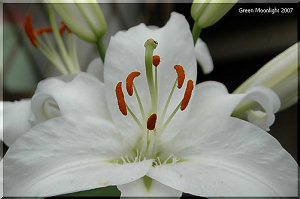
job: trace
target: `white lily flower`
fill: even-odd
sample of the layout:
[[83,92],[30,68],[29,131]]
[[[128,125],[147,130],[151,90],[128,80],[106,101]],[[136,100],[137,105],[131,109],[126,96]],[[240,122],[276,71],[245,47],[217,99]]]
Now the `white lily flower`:
[[[104,70],[104,83],[85,73],[79,73],[76,85],[81,85],[79,90],[74,91],[75,86],[66,86],[63,92],[60,88],[57,93],[50,91],[50,97],[55,108],[54,115],[58,115],[58,112],[70,112],[64,116],[48,120],[35,126],[15,142],[9,149],[4,158],[4,196],[50,196],[115,185],[121,190],[121,196],[179,196],[184,192],[201,196],[297,196],[297,163],[272,136],[254,125],[230,116],[235,107],[246,98],[255,98],[272,117],[272,102],[268,96],[272,91],[268,90],[254,89],[245,94],[229,94],[224,86],[217,82],[207,82],[197,85],[193,91],[193,84],[196,80],[196,62],[192,36],[187,22],[183,16],[173,12],[171,18],[162,29],[152,30],[142,24],[112,36],[107,52]],[[95,91],[85,93],[86,102],[76,106],[77,99],[82,97],[81,91],[90,90]],[[123,93],[121,82],[125,80],[128,94]],[[158,56],[152,56],[153,51],[161,57],[161,64],[158,60]],[[147,38],[153,38],[159,42],[156,48],[156,42]],[[101,115],[107,116],[104,120]],[[144,45],[146,40],[146,51]]]
[[95,43],[106,33],[107,27],[105,19],[103,14],[96,0],[89,0],[83,1],[86,3],[78,3],[81,1],[75,0],[45,0],[49,4],[64,21],[68,27],[72,30],[72,32],[82,39],[86,41]]
[[236,93],[242,93],[246,90],[253,86],[262,85],[271,88],[279,97],[281,101],[281,105],[280,110],[283,110],[291,106],[296,103],[297,103],[298,99],[298,77],[299,65],[298,61],[299,53],[299,42],[290,47],[284,51],[267,63],[254,74],[250,77],[233,92]]

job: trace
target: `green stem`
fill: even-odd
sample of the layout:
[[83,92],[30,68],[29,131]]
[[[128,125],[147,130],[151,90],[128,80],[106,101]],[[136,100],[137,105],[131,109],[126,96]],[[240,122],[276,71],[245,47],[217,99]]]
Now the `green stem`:
[[166,102],[162,115],[160,121],[161,119],[162,124],[164,121],[165,115],[169,105],[171,99],[177,83],[178,79],[177,77],[174,83],[171,91]]
[[99,38],[97,42],[96,43],[98,51],[99,54],[104,64],[105,59],[106,49],[103,41],[102,38]]
[[180,102],[173,112],[171,114],[165,123],[163,127],[161,132],[165,131],[164,130],[170,122],[173,117],[174,117],[176,113],[179,109],[181,105],[181,102]]
[[196,43],[198,38],[199,38],[202,28],[199,26],[198,25],[196,21],[195,22],[193,26],[192,33],[192,34],[194,42],[194,46]]
[[136,88],[134,84],[133,85],[134,91],[139,105],[142,117],[143,117],[143,122],[147,121],[146,120],[145,114],[142,103],[140,99],[139,95]]
[[126,103],[126,106],[129,112],[138,125],[141,129],[142,131],[143,129],[143,127],[141,123],[130,108],[129,107]]
[[50,23],[52,27],[53,31],[53,34],[58,46],[64,60],[68,68],[71,73],[76,73],[76,70],[74,68],[69,56],[65,47],[62,39],[59,33],[58,27],[57,27],[54,14],[52,9],[49,5],[48,7],[48,11]]

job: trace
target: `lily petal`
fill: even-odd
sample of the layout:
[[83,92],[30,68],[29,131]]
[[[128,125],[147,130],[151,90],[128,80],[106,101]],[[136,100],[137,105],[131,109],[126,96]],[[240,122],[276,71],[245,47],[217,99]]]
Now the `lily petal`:
[[99,81],[104,82],[103,72],[104,70],[104,65],[101,59],[99,58],[97,58],[93,60],[89,65],[87,69],[87,73],[91,74],[92,75],[98,79]]
[[72,80],[65,82],[60,80],[56,78],[49,78],[40,82],[38,86],[37,90],[32,99],[32,110],[36,117],[38,121],[37,122],[43,121],[63,115],[73,114],[78,115],[85,113],[89,115],[93,115],[104,119],[111,120],[110,115],[107,109],[104,94],[104,84],[91,75],[84,73],[78,73]]
[[182,194],[182,192],[175,189],[169,187],[157,181],[152,179],[149,189],[146,188],[144,182],[142,178],[141,178],[137,180],[123,185],[119,185],[117,186],[118,188],[121,192],[121,197],[165,197],[180,198]]
[[[158,73],[158,117],[163,110],[169,94],[176,79],[177,75],[173,67],[177,64],[181,65],[185,68],[186,80],[191,78],[195,83],[197,70],[192,36],[189,30],[189,25],[182,14],[172,13],[171,18],[165,26],[160,29],[154,30],[141,24],[126,31],[119,32],[111,38],[109,47],[108,47],[105,60],[104,74],[105,92],[109,110],[116,125],[123,130],[125,137],[131,137],[137,135],[133,129],[137,126],[134,121],[130,116],[125,118],[120,112],[115,94],[115,88],[118,82],[126,80],[127,75],[134,71],[138,71],[142,73],[134,82],[144,107],[145,113],[148,114],[151,104],[145,69],[145,49],[144,44],[147,39],[152,38],[158,42],[158,47],[154,50],[154,54],[158,54],[161,58],[161,62],[157,69]],[[175,90],[166,115],[170,115],[175,108],[182,99],[185,91],[176,89]],[[125,95],[125,101],[135,114],[141,119],[139,107],[136,98]],[[188,111],[179,111],[172,121],[177,121],[176,117],[181,118],[186,116]]]
[[185,161],[179,163],[162,165],[151,169],[147,174],[158,181],[175,189],[195,195],[207,197],[218,196],[297,196],[297,181],[298,165],[291,155],[282,148],[279,142],[270,135],[259,128],[251,124],[236,118],[224,119],[215,117],[206,120],[200,126],[196,120],[189,124],[189,129],[178,135],[172,143],[173,148],[178,150],[175,156],[184,158]]
[[251,99],[260,104],[260,105],[265,111],[267,115],[266,123],[265,125],[266,129],[263,130],[269,130],[269,126],[273,124],[275,118],[274,113],[279,109],[280,105],[280,101],[278,97],[272,90],[265,87],[259,86],[253,87],[249,89],[246,93],[242,94],[229,94],[225,86],[218,82],[210,81],[206,81],[208,82],[201,83],[196,86],[192,103],[193,108],[189,117],[192,118],[194,117],[200,120],[202,120],[210,116],[215,115],[227,117],[231,115],[236,108],[243,102],[247,99]]
[[61,117],[52,119],[37,125],[21,137],[9,149],[4,159],[4,196],[50,196],[92,189],[112,185],[118,185],[128,183],[138,179],[145,175],[149,168],[152,164],[152,160],[143,161],[136,163],[117,164],[109,163],[109,160],[119,157],[125,149],[120,136],[113,124],[105,120],[94,117],[78,117],[74,116],[71,118],[65,118]]
[[15,142],[21,135],[31,128],[31,124],[29,120],[32,114],[31,109],[31,103],[30,99],[24,99],[24,100],[12,102],[4,102],[3,105],[3,129],[4,143],[8,146],[9,146]]
[[195,51],[197,60],[204,74],[208,74],[212,72],[214,67],[213,65],[213,61],[208,48],[206,44],[202,39],[198,38],[198,39],[195,46]]

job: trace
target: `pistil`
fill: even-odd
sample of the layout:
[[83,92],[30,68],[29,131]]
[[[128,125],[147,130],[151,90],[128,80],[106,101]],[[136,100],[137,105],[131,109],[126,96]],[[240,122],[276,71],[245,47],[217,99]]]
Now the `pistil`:
[[144,45],[146,49],[145,52],[145,63],[147,80],[150,94],[152,103],[152,112],[157,112],[157,98],[154,85],[153,78],[153,71],[152,67],[153,57],[153,52],[156,47],[158,43],[152,39],[148,39],[145,43]]

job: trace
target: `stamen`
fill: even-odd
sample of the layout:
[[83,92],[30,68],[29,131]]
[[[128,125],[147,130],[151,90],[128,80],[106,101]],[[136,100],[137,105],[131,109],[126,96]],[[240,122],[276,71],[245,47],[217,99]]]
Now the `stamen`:
[[47,33],[52,33],[53,31],[51,27],[42,27],[44,28],[39,28],[35,30],[35,34],[37,34],[38,35],[46,32]]
[[184,97],[181,104],[181,107],[180,107],[182,111],[186,108],[188,104],[191,97],[192,92],[194,87],[193,82],[194,81],[190,80],[187,82],[187,86],[185,92]]
[[70,34],[71,32],[71,30],[67,27],[63,21],[61,21],[61,28],[59,30],[60,35],[64,35],[63,34],[66,29]]
[[126,88],[129,95],[132,96],[133,94],[133,82],[134,78],[139,76],[141,73],[139,72],[133,72],[129,74],[126,79]]
[[176,70],[178,77],[178,83],[177,87],[180,89],[182,86],[184,82],[185,77],[185,73],[183,67],[180,65],[175,65],[174,68]]
[[153,64],[156,68],[160,63],[160,56],[158,55],[154,55],[153,58]]
[[125,101],[124,96],[122,89],[122,82],[119,82],[116,86],[115,93],[116,91],[116,96],[118,101],[118,105],[120,110],[122,114],[126,116],[127,114],[127,110]]
[[30,15],[26,15],[26,18],[24,22],[24,28],[27,35],[29,39],[34,47],[38,48],[36,41],[36,37],[34,33],[34,29],[32,24],[31,21],[31,17]]
[[150,130],[154,130],[155,128],[157,117],[157,116],[155,113],[153,114],[148,118],[147,123],[147,129]]

